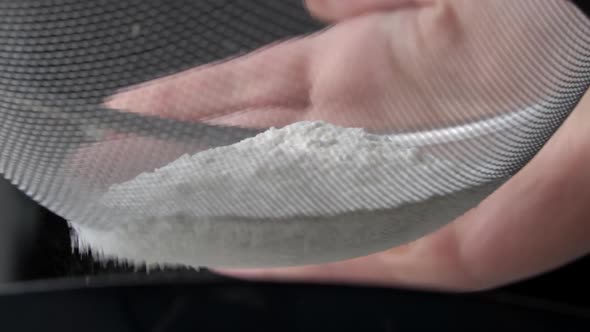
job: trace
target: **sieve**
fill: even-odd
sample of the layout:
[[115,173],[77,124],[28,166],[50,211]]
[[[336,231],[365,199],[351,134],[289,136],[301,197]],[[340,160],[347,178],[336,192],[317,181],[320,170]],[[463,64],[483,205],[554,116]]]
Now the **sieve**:
[[[155,115],[104,106],[107,99],[123,90],[147,91],[145,98],[149,100],[149,85],[203,65],[222,66],[263,47],[279,47],[290,40],[316,39],[347,30],[347,21],[328,26],[310,17],[300,0],[215,1],[211,0],[97,1],[39,0],[31,1],[8,1],[0,3],[0,172],[15,185],[43,205],[70,221],[85,240],[79,243],[101,255],[150,264],[186,264],[196,266],[277,266],[325,262],[359,256],[405,243],[431,232],[473,207],[523,167],[540,150],[576,106],[590,83],[590,24],[581,2],[554,0],[482,1],[476,6],[462,0],[456,0],[457,8],[469,7],[463,15],[467,33],[459,42],[442,40],[450,36],[444,33],[431,41],[436,52],[410,63],[417,73],[433,71],[422,81],[396,85],[390,107],[400,121],[392,121],[392,127],[374,131],[403,146],[422,148],[429,153],[461,165],[462,174],[442,175],[440,179],[407,179],[406,187],[433,193],[449,186],[450,178],[471,183],[470,190],[446,195],[425,205],[409,205],[386,211],[355,211],[345,215],[325,216],[304,216],[288,220],[232,218],[194,221],[195,235],[178,231],[176,243],[164,243],[149,229],[142,229],[142,215],[124,206],[113,208],[98,203],[110,186],[161,167],[183,155],[229,145],[261,133],[265,129],[225,125],[164,116],[166,109]],[[217,80],[202,90],[191,92],[208,105],[231,97]],[[254,84],[269,78],[256,70],[239,72],[235,80]],[[289,62],[267,63],[267,75],[287,75]],[[121,235],[119,228],[137,225],[137,236]],[[334,107],[356,106],[355,99],[334,100]],[[415,216],[411,221],[395,218],[402,208]],[[286,95],[299,88],[298,81],[281,86]],[[137,243],[133,250],[116,246],[117,242]],[[403,17],[413,8],[401,8],[392,17]],[[388,197],[403,189],[391,187],[391,193],[373,193]],[[199,105],[184,104],[187,114]],[[469,54],[465,59],[454,60],[454,54]],[[335,54],[331,63],[338,63],[340,57]],[[357,110],[371,115],[369,108]],[[433,32],[440,28],[434,20]],[[367,29],[365,38],[374,36]]]

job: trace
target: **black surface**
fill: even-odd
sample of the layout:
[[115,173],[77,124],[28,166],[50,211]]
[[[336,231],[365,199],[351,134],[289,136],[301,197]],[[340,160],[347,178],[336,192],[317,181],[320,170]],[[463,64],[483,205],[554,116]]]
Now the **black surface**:
[[586,15],[590,15],[590,3],[586,0],[573,0],[572,2],[576,4]]
[[396,290],[329,286],[260,284],[229,281],[219,282],[209,281],[198,283],[159,284],[105,288],[88,286],[69,290],[31,292],[0,296],[0,312],[4,312],[3,325],[19,331],[66,331],[70,330],[99,331],[346,331],[411,331],[420,330],[453,331],[457,330],[490,331],[589,331],[590,317],[587,312],[566,310],[562,307],[551,305],[532,305],[514,298],[493,296],[487,294],[465,295],[444,295]]
[[42,209],[25,195],[7,182],[0,176],[0,283],[7,281],[19,276],[21,266],[20,262],[27,259],[30,254],[31,247],[30,243],[32,239],[38,232],[39,220],[42,213]]
[[590,258],[588,256],[556,270],[528,280],[505,287],[503,291],[534,298],[543,299],[579,306],[590,308]]

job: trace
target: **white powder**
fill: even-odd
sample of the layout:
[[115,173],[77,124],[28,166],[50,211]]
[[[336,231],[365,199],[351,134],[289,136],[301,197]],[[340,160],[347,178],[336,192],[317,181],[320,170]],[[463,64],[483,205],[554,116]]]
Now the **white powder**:
[[[362,129],[348,129],[321,122],[301,122],[279,129],[271,129],[259,135],[230,146],[204,151],[191,156],[186,155],[160,169],[139,175],[135,179],[111,187],[100,203],[112,210],[120,211],[120,224],[109,230],[78,227],[81,242],[106,254],[154,263],[249,265],[244,259],[252,259],[254,265],[270,265],[316,261],[341,255],[325,251],[348,243],[357,246],[356,253],[386,246],[383,239],[388,238],[389,245],[418,236],[449,221],[444,212],[424,210],[425,205],[410,209],[405,208],[466,189],[475,184],[464,181],[459,164],[436,158],[421,148],[404,146],[388,137],[370,134]],[[454,206],[455,210],[465,209],[473,202],[463,196],[464,203]],[[341,239],[336,236],[334,227],[342,227]],[[371,212],[376,216],[381,215],[381,221],[371,221]],[[428,218],[440,217],[436,222],[425,220],[424,212]],[[319,242],[334,241],[334,246]],[[362,238],[353,241],[355,234]],[[394,235],[396,226],[400,234]],[[313,251],[324,250],[321,255]],[[482,195],[474,195],[476,201]]]
[[460,189],[462,185],[456,181],[447,181],[445,191],[418,189],[426,185],[417,182],[435,181],[440,184],[444,176],[454,176],[457,168],[453,163],[434,158],[417,148],[407,148],[391,142],[388,137],[369,134],[362,129],[341,128],[323,122],[300,122],[281,129],[271,129],[257,136],[233,145],[209,150],[190,156],[186,155],[156,171],[142,174],[128,182],[111,187],[103,201],[108,206],[124,205],[137,209],[150,216],[162,217],[188,214],[205,217],[283,218],[297,216],[318,216],[335,215],[354,211],[386,209],[424,200],[436,194],[443,194]]

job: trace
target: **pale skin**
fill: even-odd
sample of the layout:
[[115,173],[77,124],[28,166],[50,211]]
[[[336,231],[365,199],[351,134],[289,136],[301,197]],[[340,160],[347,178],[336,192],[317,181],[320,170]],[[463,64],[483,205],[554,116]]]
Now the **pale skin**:
[[[248,56],[191,70],[117,95],[107,102],[109,106],[141,113],[232,125],[259,127],[280,126],[303,120],[324,120],[340,125],[385,130],[422,127],[457,120],[447,113],[435,113],[434,101],[444,99],[452,106],[474,106],[480,103],[493,103],[489,96],[518,88],[524,77],[506,77],[513,71],[511,66],[527,66],[518,59],[509,59],[510,54],[499,52],[492,57],[486,56],[481,49],[471,47],[475,28],[487,25],[472,18],[480,9],[492,14],[496,7],[494,1],[446,0],[307,0],[306,4],[311,13],[319,18],[336,24],[330,30],[308,37],[272,46]],[[324,265],[258,270],[218,270],[224,273],[249,279],[366,284],[440,289],[458,291],[487,289],[532,276],[557,267],[590,252],[590,170],[590,96],[583,99],[557,133],[529,164],[478,206],[438,231],[405,246],[364,257]],[[482,66],[496,70],[485,70],[475,81],[472,75],[461,75]],[[452,79],[447,89],[431,90],[429,84]],[[469,96],[449,100],[448,96],[458,96],[448,89],[459,89]],[[484,87],[493,94],[477,94]]]

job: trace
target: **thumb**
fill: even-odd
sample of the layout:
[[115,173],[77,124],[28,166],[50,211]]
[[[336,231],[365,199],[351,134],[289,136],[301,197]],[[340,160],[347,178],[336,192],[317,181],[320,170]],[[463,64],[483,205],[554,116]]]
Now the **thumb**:
[[334,22],[335,21],[339,21],[356,16],[378,11],[392,10],[402,7],[419,5],[433,0],[306,0],[305,2],[308,9],[312,15],[322,20]]

